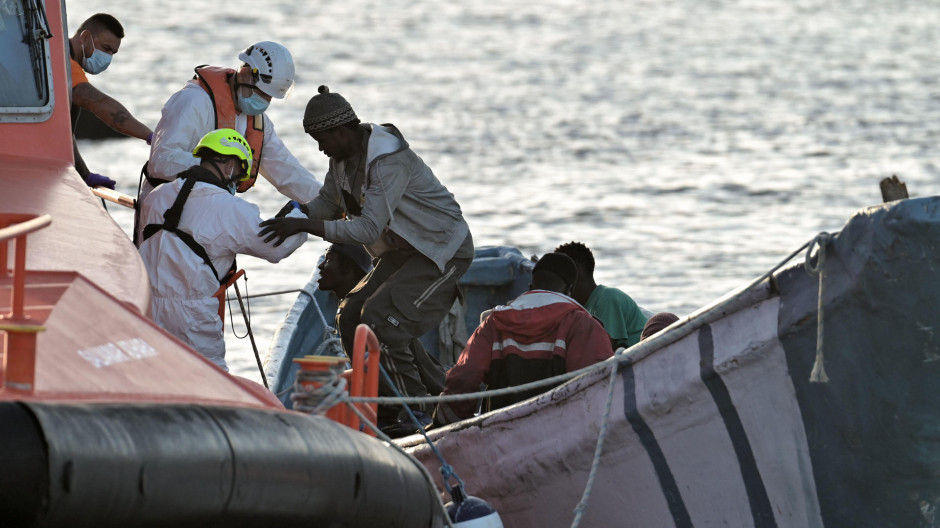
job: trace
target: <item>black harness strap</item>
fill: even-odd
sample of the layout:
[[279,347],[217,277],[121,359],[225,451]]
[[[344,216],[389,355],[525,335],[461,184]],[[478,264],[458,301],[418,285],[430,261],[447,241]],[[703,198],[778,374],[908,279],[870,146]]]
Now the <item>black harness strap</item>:
[[207,264],[220,284],[225,284],[227,277],[236,270],[237,266],[234,261],[232,266],[226,275],[221,277],[213,265],[205,248],[194,239],[191,234],[179,229],[179,224],[185,204],[194,186],[197,181],[224,188],[216,179],[200,173],[200,171],[191,169],[179,175],[185,181],[174,203],[164,214],[164,224],[150,224],[145,227],[143,233],[143,240],[146,240],[161,230],[169,231],[176,235],[198,256]]

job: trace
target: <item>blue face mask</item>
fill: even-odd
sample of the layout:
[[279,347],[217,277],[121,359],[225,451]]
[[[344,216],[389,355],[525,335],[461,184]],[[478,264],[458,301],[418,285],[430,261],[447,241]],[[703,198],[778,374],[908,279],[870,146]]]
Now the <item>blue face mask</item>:
[[235,181],[231,181],[227,188],[231,195],[235,196],[237,189],[237,182]]
[[270,103],[258,94],[254,92],[249,97],[245,98],[239,95],[238,98],[239,106],[244,114],[256,116],[264,113]]
[[84,57],[84,46],[82,49],[83,56],[82,63],[82,67],[87,73],[96,74],[103,72],[109,65],[112,59],[112,55],[100,50],[94,47],[94,41],[92,36],[93,51],[90,57]]

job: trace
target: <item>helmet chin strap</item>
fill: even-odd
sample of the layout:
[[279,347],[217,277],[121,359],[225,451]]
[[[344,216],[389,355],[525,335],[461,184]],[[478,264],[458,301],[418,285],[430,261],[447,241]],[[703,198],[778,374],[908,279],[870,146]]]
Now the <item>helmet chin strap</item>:
[[224,172],[224,165],[229,161],[212,161],[213,168],[217,176],[224,186],[228,186],[233,182],[235,178],[237,173],[233,171],[227,176],[225,176]]

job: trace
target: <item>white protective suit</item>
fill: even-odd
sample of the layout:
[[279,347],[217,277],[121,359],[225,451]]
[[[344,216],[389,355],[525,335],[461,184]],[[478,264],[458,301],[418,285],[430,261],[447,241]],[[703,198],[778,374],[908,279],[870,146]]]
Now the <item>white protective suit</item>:
[[[226,371],[223,325],[218,314],[218,300],[212,295],[219,289],[219,283],[209,266],[175,234],[161,229],[142,243],[139,251],[148,272],[152,295],[151,308],[153,321],[194,348]],[[178,229],[191,234],[196,241],[204,247],[218,274],[225,276],[237,254],[247,254],[275,263],[288,256],[307,240],[306,232],[293,235],[277,247],[258,236],[261,219],[259,207],[210,184],[197,181],[183,209]],[[165,211],[172,206],[184,182],[182,178],[158,187],[142,205],[141,220],[142,225],[163,223]],[[303,214],[294,209],[288,216],[302,218]]]
[[[199,164],[200,160],[192,155],[193,150],[203,136],[215,129],[215,110],[209,94],[194,80],[189,80],[182,89],[170,97],[162,109],[162,116],[154,131],[148,167],[149,176],[171,182],[183,170]],[[303,167],[277,135],[272,120],[264,114],[264,141],[261,154],[259,174],[273,184],[282,195],[305,204],[316,197],[322,185],[313,174]],[[244,136],[247,124],[247,115],[239,113],[234,128]],[[154,188],[144,179],[140,193],[141,204]],[[138,228],[138,241],[144,225],[142,220]]]

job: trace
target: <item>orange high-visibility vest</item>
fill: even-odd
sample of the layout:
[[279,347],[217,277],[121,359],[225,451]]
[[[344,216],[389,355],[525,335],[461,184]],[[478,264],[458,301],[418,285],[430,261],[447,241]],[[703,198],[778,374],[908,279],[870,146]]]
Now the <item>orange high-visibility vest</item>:
[[[196,77],[200,85],[209,95],[215,110],[215,128],[228,128],[235,129],[236,118],[237,114],[232,90],[227,81],[230,76],[236,73],[235,69],[210,66],[200,66],[195,69]],[[256,116],[247,116],[247,126],[244,136],[253,153],[253,160],[249,178],[239,183],[236,191],[244,192],[251,188],[255,183],[259,169],[264,138],[263,123],[263,114]]]

